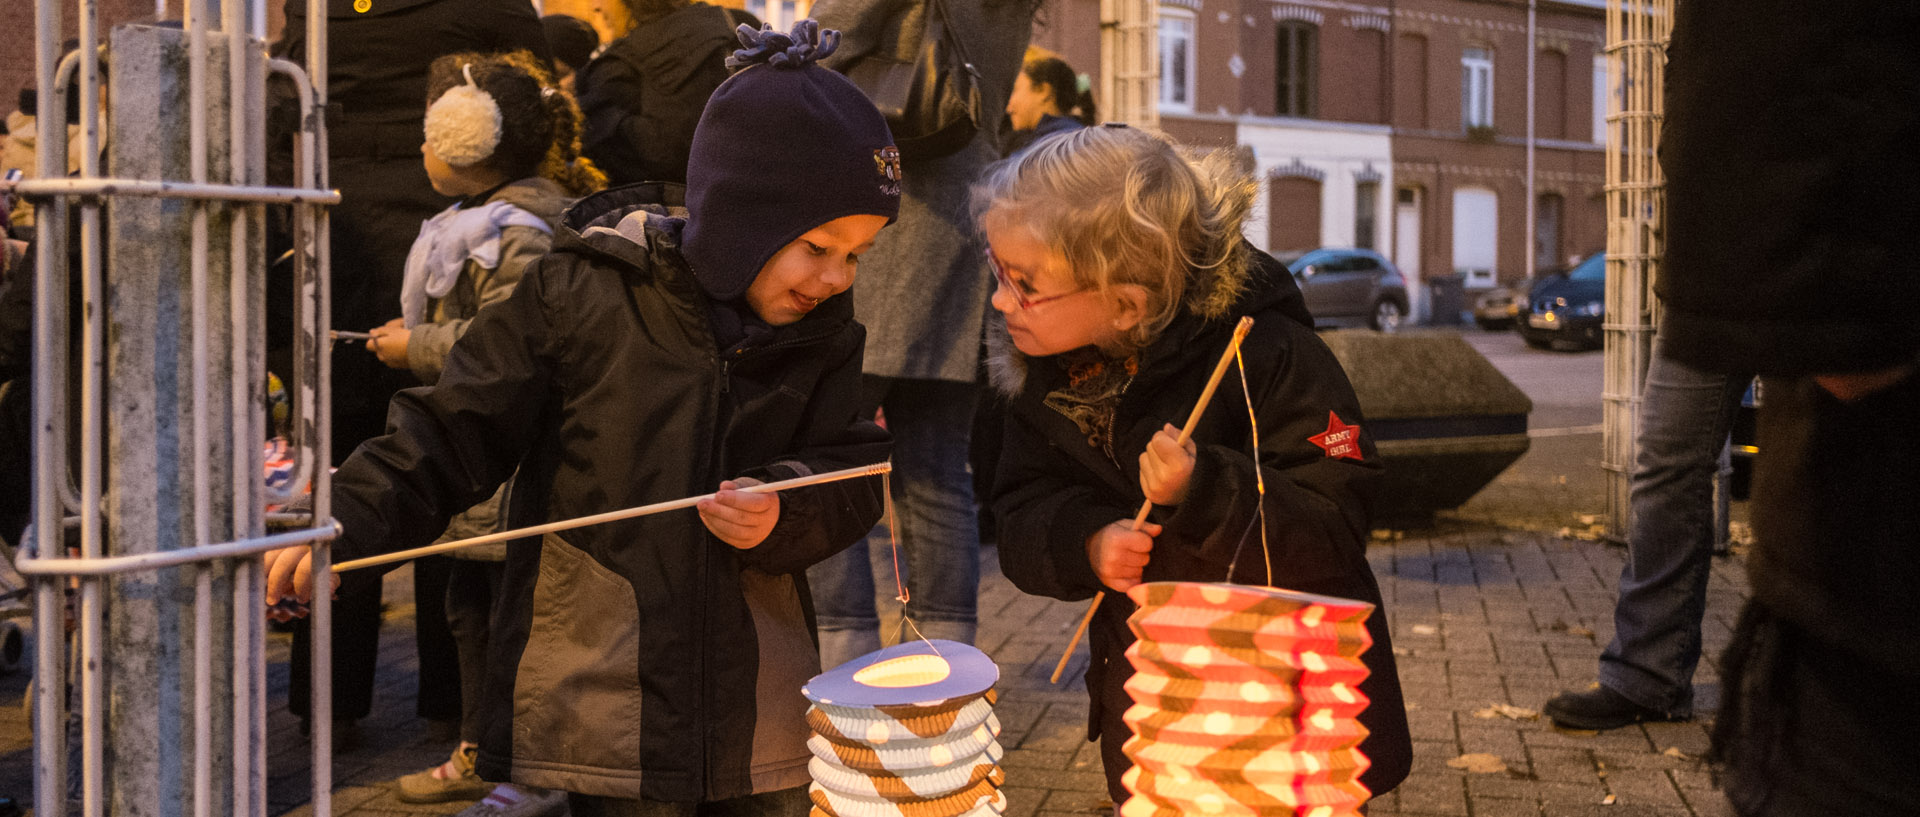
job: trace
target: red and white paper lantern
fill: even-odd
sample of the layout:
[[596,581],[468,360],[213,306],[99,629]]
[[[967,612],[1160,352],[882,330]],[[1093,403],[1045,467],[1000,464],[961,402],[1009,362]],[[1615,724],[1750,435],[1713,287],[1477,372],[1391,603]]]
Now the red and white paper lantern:
[[1369,672],[1358,656],[1372,643],[1364,624],[1373,604],[1257,586],[1160,581],[1134,587],[1128,595],[1140,608],[1128,621],[1139,640],[1125,653],[1137,671],[1125,686],[1135,702],[1123,717],[1135,733],[1122,748],[1134,764],[1122,781],[1133,794],[1121,808],[1121,817],[1175,817],[1179,815],[1296,815],[1300,817],[1354,816],[1371,795],[1358,779],[1370,764],[1357,746],[1367,734],[1356,718],[1368,703],[1357,687]]

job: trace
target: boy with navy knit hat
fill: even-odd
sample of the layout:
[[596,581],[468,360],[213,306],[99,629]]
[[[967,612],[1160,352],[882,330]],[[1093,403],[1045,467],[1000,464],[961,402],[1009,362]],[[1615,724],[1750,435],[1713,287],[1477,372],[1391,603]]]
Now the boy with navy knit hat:
[[[449,355],[437,386],[403,392],[391,404],[388,435],[363,444],[334,477],[333,512],[346,531],[333,545],[336,560],[426,545],[455,513],[488,495],[518,467],[506,525],[515,528],[716,491],[694,514],[673,511],[511,543],[494,638],[477,772],[484,778],[569,791],[574,815],[806,814],[807,757],[802,684],[819,671],[803,571],[865,535],[881,511],[876,477],[763,495],[736,490],[747,485],[876,463],[888,457],[886,433],[857,414],[864,330],[853,319],[849,292],[859,256],[898,212],[899,164],[883,119],[857,87],[813,62],[831,52],[838,35],[805,21],[790,35],[742,30],[737,72],[713,94],[696,133],[683,209],[678,187],[659,183],[616,188],[582,200],[563,216],[552,253],[532,268],[509,300],[481,312]],[[311,591],[305,550],[269,553],[269,597]]]

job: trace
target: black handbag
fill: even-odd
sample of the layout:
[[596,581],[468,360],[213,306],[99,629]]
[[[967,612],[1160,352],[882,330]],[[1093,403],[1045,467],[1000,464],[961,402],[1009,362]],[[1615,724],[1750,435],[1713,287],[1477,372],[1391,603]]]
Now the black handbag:
[[887,26],[876,49],[842,64],[834,65],[872,100],[885,118],[904,161],[937,158],[953,154],[971,142],[983,125],[991,121],[981,101],[979,72],[969,57],[946,7],[946,0],[926,0],[906,6]]

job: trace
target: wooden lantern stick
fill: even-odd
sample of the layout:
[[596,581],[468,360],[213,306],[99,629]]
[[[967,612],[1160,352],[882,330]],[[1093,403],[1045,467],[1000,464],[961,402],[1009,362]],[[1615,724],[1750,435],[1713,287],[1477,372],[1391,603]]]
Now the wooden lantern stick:
[[[333,566],[332,571],[336,573],[427,556],[475,546],[500,542],[691,507],[715,494],[702,495],[554,522],[343,562]],[[888,473],[891,469],[890,461],[871,465],[745,487],[738,490],[750,493],[769,493]]]
[[[1241,344],[1253,325],[1252,317],[1242,317],[1236,326],[1229,342],[1199,397],[1178,437],[1178,443],[1184,446],[1190,439],[1194,429],[1211,400],[1226,371],[1235,359]],[[1050,683],[1058,683],[1063,672],[1105,596],[1104,590],[1095,596],[1079,624],[1050,678]],[[1132,522],[1131,531],[1142,530],[1153,506],[1151,499],[1144,501]]]

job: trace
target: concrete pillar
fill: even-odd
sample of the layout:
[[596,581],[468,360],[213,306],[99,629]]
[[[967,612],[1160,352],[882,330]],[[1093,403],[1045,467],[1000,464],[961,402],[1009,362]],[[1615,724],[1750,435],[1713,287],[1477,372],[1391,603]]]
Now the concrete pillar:
[[[240,232],[244,252],[232,253],[234,207],[180,199],[113,198],[106,228],[107,409],[107,553],[115,555],[164,551],[257,536],[261,494],[260,369],[264,294],[259,271],[264,265],[257,217]],[[257,694],[244,679],[235,693],[235,598],[231,566],[220,564],[127,574],[110,583],[107,629],[107,812],[121,815],[246,814],[251,805],[235,802],[234,761],[253,756],[257,747],[235,741],[235,723],[252,724]],[[189,60],[183,31],[124,25],[110,36],[108,175],[121,178],[191,180]],[[228,42],[224,33],[209,33],[206,71],[207,180],[231,179]],[[194,303],[192,258],[194,210],[206,207],[206,303]],[[211,671],[196,681],[196,616],[211,617],[206,649]],[[196,380],[193,326],[197,312],[207,326],[203,374]],[[208,803],[196,804],[196,769],[204,763],[211,769]],[[203,701],[211,756],[194,756]],[[212,593],[196,605],[197,573],[209,569]],[[251,148],[240,178],[260,178],[258,150]],[[196,440],[195,412],[204,412],[204,438]],[[258,618],[262,609],[252,604],[237,613]],[[246,56],[258,63],[263,52],[249,47]]]

